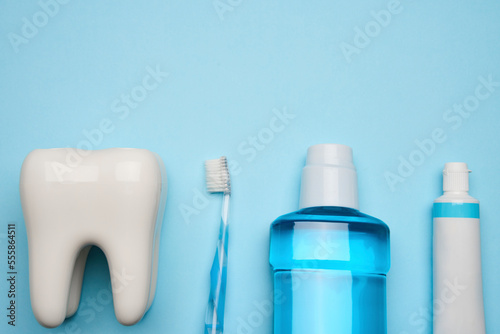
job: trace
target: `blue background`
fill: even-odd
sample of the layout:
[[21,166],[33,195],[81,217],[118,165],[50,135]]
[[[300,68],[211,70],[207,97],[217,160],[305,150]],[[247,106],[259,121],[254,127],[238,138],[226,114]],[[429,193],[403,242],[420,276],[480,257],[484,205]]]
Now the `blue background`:
[[[455,104],[470,103],[482,76],[500,82],[500,1],[402,1],[386,26],[377,25],[371,11],[378,12],[390,6],[387,0],[351,1],[233,1],[218,14],[212,1],[70,1],[45,21],[38,1],[0,1],[0,146],[1,150],[0,197],[0,255],[2,272],[6,272],[6,223],[17,222],[18,268],[17,327],[6,326],[6,279],[0,279],[1,333],[202,333],[208,290],[208,276],[218,232],[220,198],[214,195],[200,201],[196,213],[187,218],[181,214],[200,194],[205,194],[203,161],[225,155],[233,162],[233,186],[226,333],[272,333],[272,315],[257,305],[268,305],[273,287],[268,262],[268,226],[277,216],[297,209],[300,175],[308,145],[330,142],[353,146],[359,177],[361,210],[387,222],[392,232],[392,268],[388,276],[388,333],[407,334],[432,332],[427,312],[431,309],[431,202],[440,195],[441,171],[445,161],[466,161],[472,170],[470,193],[482,201],[482,244],[485,301],[488,333],[500,333],[500,270],[499,177],[500,153],[500,87],[495,87],[466,118],[448,112]],[[80,311],[58,328],[50,331],[39,326],[31,311],[29,296],[27,243],[18,190],[19,171],[24,157],[35,148],[72,147],[84,144],[86,131],[98,128],[103,118],[113,121],[113,129],[91,148],[128,147],[147,148],[163,157],[169,176],[169,192],[162,238],[157,296],[151,309],[140,323],[127,329],[116,321],[111,302],[102,303],[91,318]],[[82,302],[110,289],[105,256],[94,248],[87,265]],[[132,94],[149,71],[158,68],[169,75],[128,114],[114,112],[123,94]],[[386,179],[388,171],[397,175],[401,157],[418,163],[392,189]],[[347,43],[355,47],[356,29],[371,29],[369,40],[347,58],[341,50]],[[16,48],[11,41],[15,33],[21,37],[25,18],[41,26]],[[277,109],[293,116],[279,132],[268,132]],[[427,140],[437,128],[445,139],[433,146]],[[420,153],[416,140],[428,143],[428,154]],[[252,136],[259,138],[258,150],[251,146]]]

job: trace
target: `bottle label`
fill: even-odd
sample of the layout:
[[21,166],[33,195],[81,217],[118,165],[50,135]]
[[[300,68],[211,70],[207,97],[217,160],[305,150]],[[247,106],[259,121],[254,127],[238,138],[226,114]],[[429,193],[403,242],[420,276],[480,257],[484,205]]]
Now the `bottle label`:
[[479,219],[480,215],[479,204],[477,203],[434,203],[433,212],[433,218],[470,218]]

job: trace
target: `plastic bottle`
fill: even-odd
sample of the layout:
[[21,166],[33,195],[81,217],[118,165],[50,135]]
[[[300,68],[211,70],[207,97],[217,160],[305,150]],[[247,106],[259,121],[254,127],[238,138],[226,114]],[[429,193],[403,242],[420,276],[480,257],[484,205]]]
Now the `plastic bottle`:
[[387,333],[386,308],[386,277],[390,264],[389,227],[381,221],[358,211],[357,176],[350,147],[336,144],[323,144],[309,147],[306,164],[302,176],[300,210],[280,217],[271,224],[270,261],[273,269],[274,287],[274,334],[367,334]]
[[485,326],[482,285],[480,239],[479,201],[468,194],[469,188],[469,171],[466,163],[447,163],[443,172],[443,185],[444,195],[440,197],[434,202],[433,215],[433,243],[434,327],[434,334],[485,334]]

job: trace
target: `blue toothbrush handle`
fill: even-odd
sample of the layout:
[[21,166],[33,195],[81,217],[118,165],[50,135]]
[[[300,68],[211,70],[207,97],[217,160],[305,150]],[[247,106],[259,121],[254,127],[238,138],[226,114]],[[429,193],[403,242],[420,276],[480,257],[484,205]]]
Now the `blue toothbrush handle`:
[[211,269],[210,276],[211,281],[210,288],[210,294],[207,309],[205,323],[205,334],[222,334],[224,327],[224,315],[226,291],[227,279],[227,256],[228,236],[227,213],[227,207],[229,196],[224,196],[223,214],[222,215],[219,238],[213,264]]

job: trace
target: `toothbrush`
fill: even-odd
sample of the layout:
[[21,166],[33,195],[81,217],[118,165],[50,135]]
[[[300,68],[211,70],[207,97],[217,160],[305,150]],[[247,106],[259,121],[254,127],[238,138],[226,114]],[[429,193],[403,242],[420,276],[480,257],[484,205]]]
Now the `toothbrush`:
[[223,193],[223,199],[220,230],[215,256],[210,275],[211,281],[210,293],[205,322],[205,334],[222,334],[224,325],[224,315],[226,288],[227,268],[228,232],[228,217],[230,193],[231,191],[229,174],[226,156],[219,159],[209,160],[205,161],[206,179],[207,191],[211,193]]

